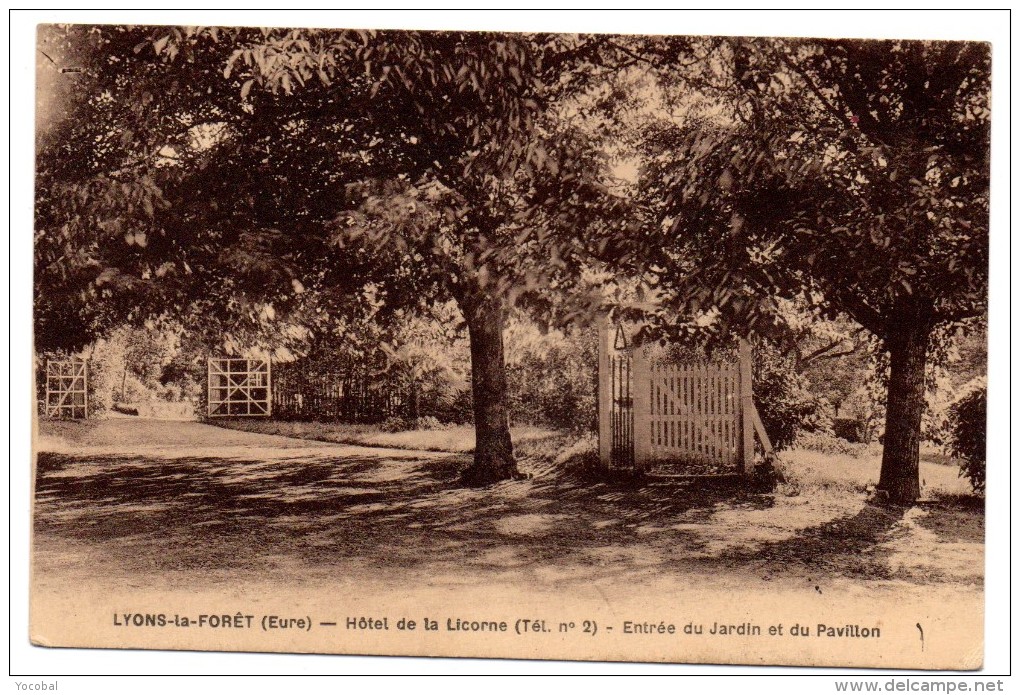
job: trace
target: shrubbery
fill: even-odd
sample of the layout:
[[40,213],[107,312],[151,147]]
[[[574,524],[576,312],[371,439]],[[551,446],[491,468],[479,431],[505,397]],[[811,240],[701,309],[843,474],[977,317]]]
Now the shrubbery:
[[442,430],[449,429],[450,425],[442,422],[435,417],[431,416],[422,416],[412,421],[410,424],[413,429],[420,430]]
[[953,455],[961,459],[961,475],[967,477],[975,491],[981,492],[985,489],[986,475],[986,428],[987,406],[987,387],[976,389],[953,405],[950,410],[950,421],[951,437],[950,448]]
[[829,455],[837,455],[848,456],[852,458],[859,458],[868,451],[868,445],[863,443],[855,443],[841,437],[823,432],[809,432],[805,431],[799,433],[795,440],[796,447]]
[[385,419],[379,426],[380,431],[391,433],[412,430],[442,430],[449,429],[450,425],[442,422],[436,418],[431,416],[424,416],[416,418],[406,418],[398,416],[392,416]]
[[597,430],[597,404],[598,340],[596,331],[591,330],[565,334],[555,331],[543,336],[535,328],[516,326],[516,335],[511,334],[507,354],[507,375],[510,394],[511,419],[514,423],[541,426],[576,432],[592,432]]
[[792,358],[783,356],[777,348],[763,340],[755,345],[753,360],[753,396],[762,422],[776,451],[790,447],[801,430],[831,432],[831,420],[827,417],[823,402],[810,392],[807,379],[796,371]]
[[419,398],[418,411],[421,418],[432,418],[442,423],[455,424],[469,424],[473,422],[473,408],[471,388],[469,382],[467,386],[454,391],[444,391],[437,389]]
[[411,429],[410,422],[405,418],[397,416],[391,416],[382,421],[379,425],[380,431],[389,433],[402,431]]
[[91,399],[103,410],[113,409],[114,405],[156,401],[173,402],[189,401],[203,391],[193,376],[183,371],[166,373],[180,353],[180,329],[133,328],[125,326],[111,332],[109,336],[100,339],[91,347],[89,359]]

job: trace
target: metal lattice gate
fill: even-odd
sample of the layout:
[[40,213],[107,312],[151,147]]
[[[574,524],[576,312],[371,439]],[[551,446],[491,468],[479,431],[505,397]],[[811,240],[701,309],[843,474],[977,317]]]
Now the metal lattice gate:
[[88,415],[88,369],[86,361],[78,359],[68,360],[47,360],[46,369],[46,388],[45,413],[47,417],[77,419],[85,419]]
[[270,364],[268,360],[240,358],[209,358],[207,390],[208,402],[208,413],[209,417],[246,416],[256,416],[265,417],[271,415]]
[[609,356],[610,386],[611,399],[610,403],[611,431],[610,460],[611,466],[617,468],[631,468],[634,464],[634,418],[631,369],[632,361],[629,351],[617,349]]

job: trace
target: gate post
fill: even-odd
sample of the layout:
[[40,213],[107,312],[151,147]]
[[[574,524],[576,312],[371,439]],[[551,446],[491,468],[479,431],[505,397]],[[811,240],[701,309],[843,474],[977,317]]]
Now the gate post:
[[651,420],[650,385],[651,377],[649,359],[644,346],[635,344],[633,348],[632,367],[633,389],[633,415],[634,429],[633,434],[634,468],[640,472],[646,469],[650,458],[651,438],[650,424]]
[[740,394],[741,458],[742,470],[745,475],[752,475],[754,471],[754,428],[753,417],[754,411],[752,387],[752,357],[751,346],[748,340],[741,338],[739,342],[739,353],[740,373],[739,384]]
[[213,392],[212,378],[213,374],[213,357],[207,357],[207,370],[206,389],[207,417],[212,417],[214,408],[213,405],[213,401],[211,397]]
[[266,417],[272,417],[273,399],[272,378],[271,359],[268,355],[265,360],[266,365]]
[[613,393],[612,392],[610,352],[611,326],[608,315],[602,315],[598,321],[598,388],[597,392],[599,447],[599,458],[601,466],[608,470],[611,466],[612,423],[611,418]]

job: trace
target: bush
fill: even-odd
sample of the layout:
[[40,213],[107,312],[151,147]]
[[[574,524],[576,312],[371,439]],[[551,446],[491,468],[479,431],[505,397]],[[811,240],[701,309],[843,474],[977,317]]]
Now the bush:
[[379,424],[379,430],[383,432],[392,433],[413,430],[420,430],[437,431],[450,429],[449,425],[432,416],[424,416],[413,419],[410,419],[398,416],[392,416],[387,418]]
[[394,416],[386,418],[379,426],[379,429],[383,432],[391,433],[404,431],[412,429],[411,425],[405,418]]
[[986,433],[987,389],[983,387],[975,390],[958,401],[950,409],[951,442],[950,447],[952,454],[961,459],[961,476],[967,477],[976,492],[984,492],[986,479]]
[[413,421],[413,429],[418,430],[444,430],[449,429],[449,425],[445,424],[435,417],[431,416],[422,416]]
[[158,394],[152,389],[151,389],[132,373],[128,373],[125,379],[122,374],[120,379],[114,379],[114,384],[112,392],[112,399],[114,403],[137,403],[137,402],[154,400],[158,398]]
[[518,326],[511,331],[507,370],[512,422],[571,431],[577,433],[597,431],[597,407],[598,339],[596,331],[580,329],[566,334],[554,331],[542,336],[537,330],[526,326]]
[[849,417],[845,418],[834,418],[832,429],[835,436],[843,439],[850,443],[870,444],[875,439],[881,436],[879,424],[875,422],[874,418],[864,417]]
[[435,419],[443,423],[460,424],[469,424],[473,422],[473,413],[472,392],[470,386],[463,388],[452,393],[447,398],[424,398],[419,401],[419,413],[421,417]]
[[179,384],[173,383],[169,383],[164,385],[157,391],[162,400],[172,403],[178,403],[182,401],[183,397],[183,389]]
[[776,451],[789,447],[794,441],[799,431],[825,431],[831,428],[831,421],[819,416],[823,410],[823,404],[810,392],[807,378],[796,372],[793,358],[782,356],[781,352],[769,342],[759,341],[755,346],[753,360],[753,397],[763,424]]
[[869,443],[881,439],[884,433],[885,406],[884,401],[884,385],[880,379],[872,377],[866,380],[844,399],[839,410],[839,416],[833,423],[835,433],[851,442]]
[[799,432],[794,443],[797,448],[814,451],[828,455],[841,455],[856,458],[860,457],[868,451],[867,444],[850,442],[840,436],[821,432]]

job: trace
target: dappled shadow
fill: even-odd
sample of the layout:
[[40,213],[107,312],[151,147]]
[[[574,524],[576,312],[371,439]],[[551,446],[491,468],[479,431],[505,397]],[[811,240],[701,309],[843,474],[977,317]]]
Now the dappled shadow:
[[854,515],[846,516],[806,529],[787,539],[762,544],[751,552],[743,549],[736,549],[726,554],[726,559],[733,562],[755,566],[767,573],[787,573],[799,566],[826,575],[838,575],[885,579],[892,575],[885,559],[889,553],[880,545],[889,539],[909,508],[880,506],[868,503]]
[[78,456],[40,452],[37,470],[35,531],[101,540],[155,534],[165,536],[186,535],[198,541],[207,535],[234,534],[248,531],[269,534],[275,521],[292,520],[293,528],[279,530],[278,535],[297,537],[315,521],[365,513],[365,506],[390,500],[398,487],[411,496],[423,495],[454,480],[461,463],[456,457],[428,461],[426,466],[414,460],[355,457],[295,456],[259,461],[220,458],[213,456],[164,459],[133,456]]
[[[78,571],[171,581],[174,572],[189,572],[189,579],[275,574],[288,580],[364,571],[398,584],[492,580],[557,587],[608,578],[631,584],[697,571],[743,573],[765,580],[773,576],[836,576],[883,579],[916,570],[891,568],[888,557],[913,541],[904,534],[903,511],[866,504],[862,498],[806,498],[757,493],[732,480],[597,478],[574,469],[521,461],[532,477],[473,490],[459,485],[459,472],[471,462],[468,455],[440,456],[358,448],[237,447],[246,442],[229,440],[225,446],[113,455],[96,449],[38,455],[34,525],[37,560],[50,569],[77,563]],[[960,501],[937,501],[948,513],[918,515],[915,523],[947,541],[978,541]]]
[[692,533],[671,528],[679,518],[691,523],[708,518],[719,505],[764,508],[772,498],[692,483],[650,484],[632,480],[596,483],[568,475],[505,482],[478,491],[457,485],[459,471],[469,459],[453,456],[422,460],[361,456],[294,455],[259,461],[211,456],[166,458],[41,453],[38,458],[35,527],[37,539],[60,538],[104,546],[124,569],[155,571],[175,569],[266,569],[268,557],[300,562],[320,569],[348,564],[353,558],[364,565],[427,573],[468,567],[485,573],[530,572],[543,568],[574,566],[576,581],[584,581],[584,567],[600,566],[622,572],[663,562],[662,548],[694,547],[699,543]]

